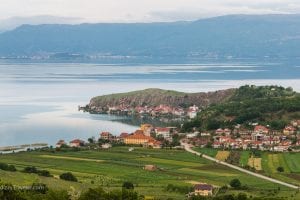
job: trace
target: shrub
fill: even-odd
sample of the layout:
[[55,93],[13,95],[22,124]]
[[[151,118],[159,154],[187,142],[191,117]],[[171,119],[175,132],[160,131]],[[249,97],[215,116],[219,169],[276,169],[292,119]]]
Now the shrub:
[[14,165],[9,165],[5,163],[0,163],[0,169],[2,170],[9,171],[13,171],[11,172],[17,171]]
[[23,172],[28,173],[37,173],[38,171],[36,167],[32,166],[27,166],[29,167],[25,167],[23,171]]
[[241,183],[239,179],[232,179],[230,182],[230,186],[236,189],[240,188],[241,187]]
[[68,172],[66,173],[64,173],[60,175],[60,179],[64,179],[62,180],[77,182],[78,180],[77,179],[72,173]]
[[123,189],[134,189],[134,187],[133,183],[129,182],[124,182],[122,186]]
[[49,171],[45,170],[39,170],[38,173],[38,175],[48,177],[52,177],[52,176]]
[[279,172],[284,172],[284,168],[280,166],[277,168],[278,173]]

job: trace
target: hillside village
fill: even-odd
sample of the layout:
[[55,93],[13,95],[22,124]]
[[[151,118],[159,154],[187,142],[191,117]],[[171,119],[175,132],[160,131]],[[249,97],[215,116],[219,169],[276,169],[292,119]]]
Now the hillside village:
[[252,124],[253,129],[247,129],[237,124],[234,129],[224,128],[226,129],[219,128],[213,131],[204,131],[200,132],[196,130],[190,133],[181,133],[177,127],[155,127],[150,124],[142,124],[139,129],[132,133],[127,133],[123,132],[116,136],[109,132],[100,132],[97,142],[95,138],[89,138],[89,142],[78,139],[74,139],[67,144],[63,139],[57,142],[56,147],[59,148],[63,145],[73,147],[81,147],[88,146],[89,143],[97,143],[103,148],[109,148],[114,145],[136,145],[145,147],[156,148],[173,147],[180,148],[180,140],[183,140],[195,146],[213,148],[217,149],[248,150],[255,149],[263,151],[272,151],[276,152],[293,151],[299,151],[300,147],[300,120],[294,120],[281,131],[276,131],[271,129],[267,126],[260,125],[256,123]]
[[[167,105],[161,104],[157,106],[140,106],[132,107],[121,103],[120,105],[114,106],[110,106],[108,105],[106,109],[93,106],[88,109],[89,112],[96,113],[108,114],[123,115],[130,115],[128,116],[134,115],[141,116],[162,117],[177,117],[193,119],[197,116],[197,114],[200,110],[198,106],[194,105],[187,108],[179,107],[175,107]],[[84,110],[87,108],[83,107],[79,107],[79,110]]]

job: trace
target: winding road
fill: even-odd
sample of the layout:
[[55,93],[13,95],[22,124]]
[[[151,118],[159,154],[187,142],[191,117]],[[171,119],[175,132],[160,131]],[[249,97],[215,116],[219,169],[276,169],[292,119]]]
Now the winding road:
[[198,152],[191,149],[191,145],[183,142],[181,142],[181,144],[184,148],[187,151],[191,153],[195,154],[199,156],[201,155],[204,158],[215,162],[237,170],[248,174],[265,180],[282,185],[293,189],[300,189],[299,186],[298,186],[291,184],[275,179],[247,170],[237,166],[221,161],[214,158]]

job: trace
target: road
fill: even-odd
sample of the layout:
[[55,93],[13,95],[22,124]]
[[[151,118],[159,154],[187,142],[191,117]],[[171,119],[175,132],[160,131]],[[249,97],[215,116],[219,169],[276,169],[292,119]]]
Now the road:
[[208,156],[204,154],[202,154],[196,151],[192,150],[190,145],[186,143],[181,142],[181,143],[184,147],[185,150],[191,153],[195,154],[199,156],[202,155],[203,158],[210,160],[215,162],[226,166],[237,170],[248,174],[265,180],[282,185],[293,189],[299,189],[299,187],[292,184],[291,184],[268,177],[245,169],[228,163],[218,160],[212,157]]

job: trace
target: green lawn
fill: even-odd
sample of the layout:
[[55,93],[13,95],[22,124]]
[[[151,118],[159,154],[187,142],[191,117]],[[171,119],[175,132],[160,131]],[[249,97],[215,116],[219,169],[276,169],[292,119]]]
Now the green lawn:
[[200,148],[196,147],[195,149],[194,147],[194,150],[202,153],[212,157],[215,157],[218,152],[218,150],[217,149],[209,148]]
[[248,160],[250,156],[250,152],[248,151],[241,151],[241,152],[240,158],[239,165],[243,167],[244,166],[248,165]]
[[[298,185],[300,185],[300,172],[299,174],[300,168],[300,153],[276,153],[264,152],[262,155],[262,165],[264,173],[269,176],[284,181],[292,183]],[[277,169],[278,167],[282,167],[284,168],[284,172],[278,172]]]
[[[36,175],[26,174],[19,172],[15,173],[0,171],[1,180],[15,184],[30,184],[33,182],[42,182],[55,189],[67,189],[71,187],[82,190],[100,185],[107,189],[120,188],[124,181],[132,181],[136,186],[136,190],[143,195],[154,196],[164,199],[171,197],[175,199],[183,199],[186,194],[165,191],[166,184],[183,185],[193,186],[191,183],[200,182],[204,182],[219,186],[227,185],[231,179],[236,178],[240,179],[242,183],[248,185],[249,190],[245,192],[255,196],[261,191],[277,189],[279,185],[250,176],[237,171],[212,162],[205,159],[182,150],[174,150],[154,149],[136,148],[131,152],[128,151],[128,147],[115,147],[109,150],[95,151],[63,152],[57,152],[53,153],[47,152],[29,152],[5,155],[0,155],[1,162],[15,165],[18,170],[22,170],[25,166],[34,166],[40,169],[44,169],[48,170],[56,177],[64,172],[71,172],[75,174],[80,182],[76,183],[65,182],[56,178],[50,178],[40,177]],[[143,170],[143,166],[147,164],[155,164],[159,169],[152,172]],[[283,196],[294,191],[280,185],[281,189],[279,195]],[[210,155],[217,152],[210,151]]]

